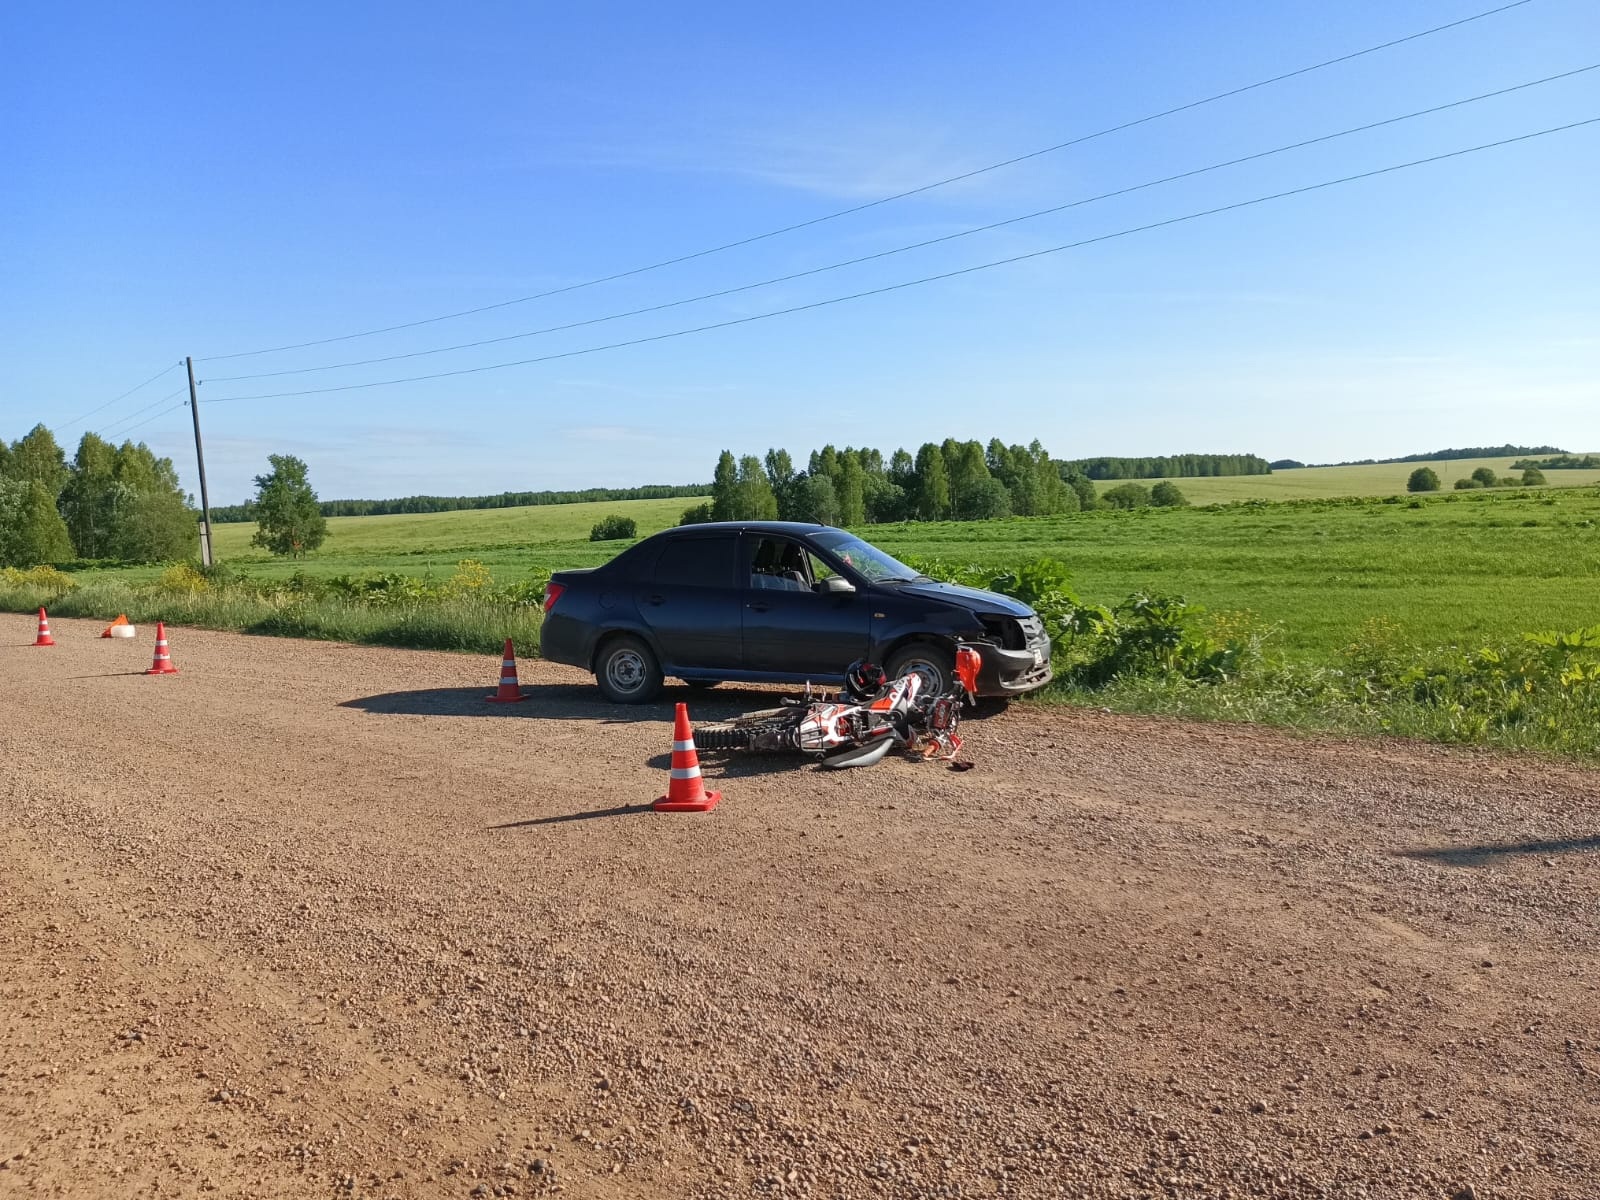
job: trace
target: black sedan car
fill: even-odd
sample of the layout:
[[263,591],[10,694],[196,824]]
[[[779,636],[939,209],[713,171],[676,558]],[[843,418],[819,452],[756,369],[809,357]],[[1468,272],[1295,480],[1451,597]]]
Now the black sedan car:
[[592,671],[605,697],[619,703],[641,703],[656,697],[666,675],[700,687],[723,681],[839,683],[850,663],[861,658],[880,663],[892,678],[914,670],[937,695],[950,688],[956,643],[970,643],[981,653],[980,695],[1015,696],[1044,686],[1051,678],[1050,643],[1039,616],[1019,601],[992,592],[932,581],[845,530],[820,525],[780,522],[731,522],[682,526],[646,538],[602,567],[555,572],[545,592],[541,656]]

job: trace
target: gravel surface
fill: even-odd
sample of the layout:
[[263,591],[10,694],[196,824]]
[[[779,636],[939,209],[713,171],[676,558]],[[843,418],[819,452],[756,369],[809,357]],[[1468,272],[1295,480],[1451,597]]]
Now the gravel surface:
[[1058,710],[1005,712],[967,723],[970,773],[890,760],[868,771],[826,773],[775,760],[704,760],[724,802],[707,816],[649,813],[666,784],[672,699],[705,721],[771,702],[759,690],[676,691],[642,711],[606,706],[579,672],[524,661],[525,704],[490,705],[498,659],[169,630],[178,677],[143,678],[154,640],[103,641],[90,621],[53,621],[57,648],[31,649],[32,618],[0,616],[0,1195],[775,1197],[1593,1197],[1600,1192],[1598,773],[1502,756]]

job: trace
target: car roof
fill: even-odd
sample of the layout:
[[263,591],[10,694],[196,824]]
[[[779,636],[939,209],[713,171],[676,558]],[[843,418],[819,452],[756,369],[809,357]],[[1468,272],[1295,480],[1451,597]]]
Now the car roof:
[[677,526],[651,536],[659,538],[674,535],[691,534],[702,531],[744,531],[787,534],[793,536],[806,536],[825,531],[842,532],[833,527],[818,523],[779,521],[729,521]]

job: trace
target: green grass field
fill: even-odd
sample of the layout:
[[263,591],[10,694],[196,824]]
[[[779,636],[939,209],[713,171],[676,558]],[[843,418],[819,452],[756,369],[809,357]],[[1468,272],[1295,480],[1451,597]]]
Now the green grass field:
[[[1452,490],[1457,479],[1469,477],[1478,467],[1489,466],[1502,476],[1521,473],[1510,470],[1515,458],[1481,458],[1420,463],[1416,462],[1358,466],[1312,467],[1275,471],[1269,475],[1189,478],[1173,480],[1191,503],[1204,505],[1254,499],[1283,500],[1397,495],[1406,493],[1406,482],[1416,466],[1430,466],[1439,476],[1443,489]],[[1550,486],[1556,488],[1600,484],[1600,470],[1555,470],[1545,473]],[[1124,481],[1097,481],[1097,488],[1102,492]],[[1157,480],[1139,480],[1148,486]]]
[[[862,529],[863,535],[891,552],[1001,570],[1041,555],[1063,560],[1084,598],[1110,604],[1139,589],[1181,594],[1211,610],[1248,610],[1279,629],[1274,641],[1281,652],[1314,661],[1329,661],[1374,617],[1393,621],[1416,645],[1437,646],[1514,639],[1525,631],[1600,623],[1600,491],[1553,486],[1541,489],[1437,493],[1413,507],[1411,498],[1359,501],[1337,499],[1083,514],[979,523],[913,523]],[[502,585],[527,579],[530,572],[600,564],[629,543],[589,543],[588,529],[605,514],[631,515],[644,536],[675,523],[691,500],[666,499],[427,514],[332,519],[326,547],[302,562],[275,559],[248,546],[253,524],[217,526],[218,558],[250,576],[281,579],[300,571],[319,576],[387,572],[445,579],[462,559],[478,559]],[[1266,476],[1181,481],[1193,499],[1215,487],[1255,501],[1283,495],[1286,485],[1328,494],[1404,483],[1410,464],[1382,467],[1308,468]],[[85,583],[98,576],[145,582],[160,575],[160,566],[82,572]],[[1446,480],[1469,474],[1476,461],[1434,464]],[[1600,472],[1550,472],[1557,484],[1600,478]],[[1497,470],[1508,471],[1510,460],[1494,460]]]
[[[1002,569],[1041,555],[1063,559],[1085,599],[1114,603],[1136,589],[1178,593],[1213,610],[1248,610],[1280,628],[1276,644],[1285,652],[1318,660],[1331,658],[1373,617],[1392,620],[1416,643],[1429,646],[1510,639],[1533,629],[1579,627],[1600,622],[1600,496],[1593,489],[1549,489],[1525,493],[1444,493],[1421,502],[1339,501],[1083,514],[981,523],[916,523],[863,529],[862,534],[891,552]],[[335,520],[327,547],[301,564],[243,553],[252,526],[225,526],[218,546],[223,560],[252,575],[280,578],[300,569],[320,575],[390,571],[443,578],[464,558],[482,560],[502,584],[525,578],[528,572],[601,563],[629,543],[589,543],[586,529],[604,512],[625,512],[639,521],[641,534],[670,525],[682,509],[677,501],[635,501],[610,504]],[[160,573],[151,569],[108,573],[138,580]]]

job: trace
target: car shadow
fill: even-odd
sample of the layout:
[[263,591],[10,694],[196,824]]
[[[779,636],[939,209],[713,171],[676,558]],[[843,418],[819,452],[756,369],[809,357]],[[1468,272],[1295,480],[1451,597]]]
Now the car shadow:
[[1485,844],[1427,849],[1393,851],[1395,856],[1459,867],[1478,867],[1494,865],[1504,859],[1520,855],[1540,855],[1547,856],[1600,850],[1600,835],[1591,837]]
[[702,688],[666,687],[658,700],[642,705],[620,705],[605,700],[593,684],[527,684],[522,687],[525,700],[511,703],[492,703],[487,699],[493,692],[492,686],[419,689],[363,696],[339,702],[339,706],[381,715],[417,715],[441,717],[475,717],[553,719],[579,719],[622,724],[673,720],[676,702],[689,704],[696,720],[726,719],[754,709],[776,706],[781,695],[742,689],[719,697]]

